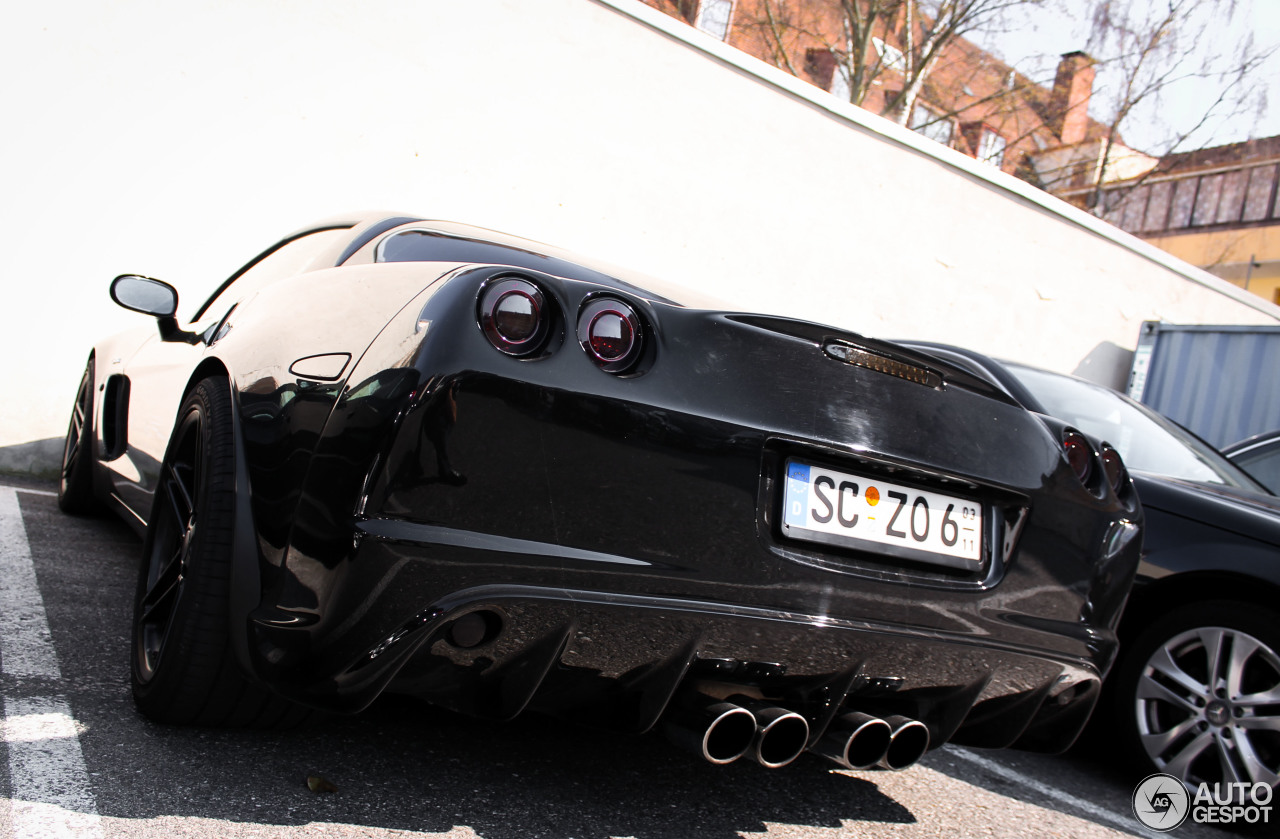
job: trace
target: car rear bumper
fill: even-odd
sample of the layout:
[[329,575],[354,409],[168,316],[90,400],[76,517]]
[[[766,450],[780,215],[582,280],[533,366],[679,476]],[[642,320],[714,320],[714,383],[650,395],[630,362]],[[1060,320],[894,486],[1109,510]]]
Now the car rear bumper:
[[[647,572],[622,564],[567,576],[546,558],[499,550],[482,538],[469,545],[461,535],[366,523],[354,563],[382,582],[343,609],[348,619],[318,637],[288,616],[259,614],[252,641],[260,677],[295,700],[338,711],[357,711],[385,691],[410,694],[463,713],[501,721],[532,709],[618,730],[641,732],[652,728],[670,708],[692,693],[761,698],[805,716],[814,742],[836,715],[850,711],[920,720],[929,728],[930,742],[1059,751],[1070,745],[1088,718],[1117,642],[1109,628],[1009,612],[1010,599],[999,590],[933,596],[934,608],[924,608],[904,585],[861,583],[860,592],[830,599],[824,611],[820,586],[790,581],[770,605],[638,593],[627,577]],[[568,585],[564,583],[614,583],[616,591]],[[1119,546],[1121,553],[1137,552],[1136,539]],[[486,583],[501,574],[523,583]],[[432,536],[432,543],[409,539],[412,534]],[[569,556],[582,563],[607,561]]]

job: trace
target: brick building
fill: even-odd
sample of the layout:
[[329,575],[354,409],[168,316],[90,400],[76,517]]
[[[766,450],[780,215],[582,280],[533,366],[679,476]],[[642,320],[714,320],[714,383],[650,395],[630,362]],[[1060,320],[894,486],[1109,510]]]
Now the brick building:
[[[1280,172],[1280,137],[1155,158],[1127,147],[1118,136],[1108,149],[1108,128],[1087,116],[1095,74],[1092,58],[1080,51],[1062,56],[1052,87],[1039,85],[970,42],[958,37],[945,48],[926,80],[904,124],[923,135],[1023,179],[1105,219],[1171,253],[1274,302],[1280,303],[1280,207],[1276,199]],[[838,1],[822,0],[643,0],[646,4],[850,102],[851,87],[836,45],[846,44]],[[872,41],[869,61],[879,65],[879,75],[862,100],[864,109],[898,119],[892,105],[903,85],[901,44],[893,33],[903,31],[900,20]]]
[[[1280,181],[1280,137],[1272,137],[1165,156],[1139,176],[1106,184],[1102,190],[1103,218],[1179,257],[1280,305],[1280,204],[1277,200],[1277,186]],[[1081,204],[1088,190],[1066,190],[1062,197]]]
[[[1081,52],[1063,56],[1053,88],[1037,84],[971,42],[957,38],[949,43],[927,77],[905,124],[919,133],[1051,191],[1093,176],[1106,129],[1087,115],[1095,72],[1090,59]],[[643,0],[647,5],[685,21],[708,34],[832,93],[846,102],[851,100],[847,65],[842,65],[840,45],[846,43],[839,4],[833,0],[781,3],[777,0]],[[860,103],[863,108],[896,119],[894,104],[903,85],[901,44],[891,31],[872,39],[868,62],[878,65],[878,75]],[[902,31],[901,21],[885,30]]]

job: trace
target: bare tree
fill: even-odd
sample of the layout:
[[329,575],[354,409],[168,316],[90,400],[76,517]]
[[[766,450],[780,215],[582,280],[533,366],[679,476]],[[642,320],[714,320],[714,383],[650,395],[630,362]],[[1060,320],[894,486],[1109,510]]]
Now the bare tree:
[[798,76],[805,63],[806,45],[819,44],[834,60],[833,90],[841,92],[853,104],[868,108],[870,95],[876,89],[886,90],[879,112],[907,125],[932,71],[954,43],[966,35],[997,24],[1009,8],[1040,3],[1044,0],[758,0],[739,5],[738,25],[757,29],[766,54],[775,64]]
[[[1103,194],[1112,161],[1122,149],[1122,130],[1139,118],[1149,125],[1161,125],[1165,138],[1158,148],[1142,149],[1154,159],[1213,140],[1214,130],[1227,121],[1246,118],[1252,110],[1260,114],[1266,105],[1264,64],[1276,53],[1277,45],[1258,45],[1248,27],[1237,27],[1240,35],[1228,37],[1244,8],[1239,0],[1086,0],[1091,29],[1087,48],[1099,63],[1099,78],[1111,81],[1095,93],[1095,102],[1103,99],[1107,129],[1088,204],[1099,216],[1105,213]],[[1175,110],[1169,107],[1175,97],[1181,107]],[[1128,181],[1130,187],[1138,185],[1142,178]],[[1167,118],[1176,112],[1181,122]],[[1080,0],[1068,3],[1079,10]]]

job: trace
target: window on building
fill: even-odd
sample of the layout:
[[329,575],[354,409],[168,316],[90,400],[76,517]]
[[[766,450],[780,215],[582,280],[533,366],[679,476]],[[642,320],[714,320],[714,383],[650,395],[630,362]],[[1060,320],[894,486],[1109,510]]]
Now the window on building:
[[1173,194],[1174,183],[1170,181],[1163,181],[1151,185],[1149,200],[1144,219],[1142,230],[1149,232],[1164,230],[1169,213],[1170,201]]
[[873,43],[881,62],[887,67],[900,72],[905,72],[906,68],[905,56],[900,49],[889,44],[880,38],[874,36]]
[[998,168],[1002,165],[1007,143],[1005,139],[995,132],[984,128],[979,142],[976,156],[978,160],[992,165]]
[[697,28],[720,40],[725,40],[728,34],[733,10],[733,0],[702,0],[699,4],[698,10],[694,23]]
[[1198,179],[1192,178],[1185,178],[1175,182],[1174,198],[1171,207],[1167,225],[1167,229],[1182,229],[1190,226],[1192,213],[1195,207]]
[[1260,221],[1267,217],[1274,186],[1276,167],[1272,165],[1253,168],[1250,173],[1243,216],[1243,221]]
[[937,113],[922,105],[917,104],[913,111],[910,123],[910,128],[920,134],[945,145],[951,145],[953,133],[953,121]]
[[1122,192],[1122,198],[1118,210],[1118,219],[1111,219],[1115,224],[1125,231],[1134,232],[1141,230],[1149,201],[1151,190],[1149,185],[1141,185]]
[[1216,214],[1214,220],[1218,223],[1231,223],[1240,221],[1242,214],[1248,175],[1247,171],[1239,170],[1225,174]]
[[1200,226],[1210,224],[1215,221],[1219,199],[1221,195],[1225,176],[1219,174],[1201,177],[1198,191],[1194,201],[1194,209],[1191,220],[1192,226]]
[[845,70],[836,54],[831,49],[807,49],[806,54],[805,71],[814,84],[829,91],[832,95],[845,102],[850,102],[851,90]]

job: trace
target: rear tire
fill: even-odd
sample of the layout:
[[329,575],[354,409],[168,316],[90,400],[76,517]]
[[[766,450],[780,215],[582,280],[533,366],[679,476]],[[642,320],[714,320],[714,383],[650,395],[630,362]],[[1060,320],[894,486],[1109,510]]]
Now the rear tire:
[[158,722],[207,726],[273,727],[298,723],[306,710],[272,694],[247,679],[239,667],[230,640],[230,583],[235,523],[235,451],[231,397],[226,380],[209,377],[196,384],[183,403],[162,466],[146,537],[135,599],[132,640],[132,684],[135,703],[144,715]]
[[58,506],[66,513],[81,515],[95,512],[99,507],[93,494],[93,426],[93,408],[94,386],[93,361],[90,360],[82,376],[69,423],[62,457],[58,495]]

